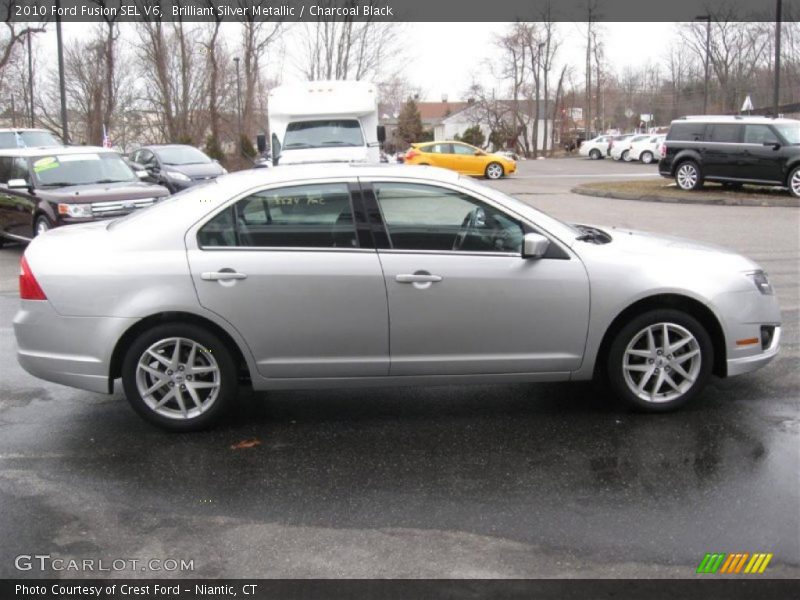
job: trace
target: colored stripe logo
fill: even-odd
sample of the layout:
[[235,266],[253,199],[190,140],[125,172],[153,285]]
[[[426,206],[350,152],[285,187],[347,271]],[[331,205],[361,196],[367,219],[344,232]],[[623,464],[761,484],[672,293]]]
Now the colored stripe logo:
[[699,574],[760,574],[764,572],[773,556],[773,553],[707,553],[699,565],[696,571]]

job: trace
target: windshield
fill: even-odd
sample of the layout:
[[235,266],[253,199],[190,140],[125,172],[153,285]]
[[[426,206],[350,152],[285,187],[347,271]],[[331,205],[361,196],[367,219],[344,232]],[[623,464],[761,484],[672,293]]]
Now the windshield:
[[212,162],[210,158],[202,152],[191,146],[178,146],[174,147],[169,147],[153,149],[163,164],[172,165],[205,164]]
[[59,187],[99,183],[133,182],[139,180],[118,154],[109,152],[105,153],[57,154],[34,157],[30,159],[37,187]]
[[777,124],[773,125],[781,135],[789,144],[800,144],[800,123],[794,124],[785,123],[783,124]]
[[34,147],[49,146],[59,146],[63,145],[60,140],[48,132],[44,131],[6,131],[0,133],[0,148],[11,148]]
[[283,149],[294,149],[332,147],[356,147],[364,145],[359,121],[354,119],[343,120],[305,121],[293,122],[288,125],[283,145]]

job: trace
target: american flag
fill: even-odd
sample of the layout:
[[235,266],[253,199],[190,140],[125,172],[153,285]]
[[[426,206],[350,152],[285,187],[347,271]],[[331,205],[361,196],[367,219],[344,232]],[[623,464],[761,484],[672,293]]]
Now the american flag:
[[102,146],[105,148],[111,148],[112,144],[105,125],[103,125],[103,137]]

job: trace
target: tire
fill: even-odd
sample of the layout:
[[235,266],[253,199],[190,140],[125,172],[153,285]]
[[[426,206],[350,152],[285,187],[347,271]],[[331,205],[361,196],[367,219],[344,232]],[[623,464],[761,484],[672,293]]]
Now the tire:
[[647,164],[651,164],[653,161],[654,157],[653,153],[649,151],[645,151],[640,155],[640,159],[642,163]]
[[501,163],[493,162],[488,164],[485,170],[485,174],[486,178],[495,180],[504,177],[504,169]]
[[592,160],[597,160],[601,158],[601,154],[599,150],[597,149],[592,149],[589,153],[589,158]]
[[46,215],[40,215],[35,219],[33,232],[34,238],[48,231],[53,228],[53,224],[50,220]]
[[[225,344],[215,335],[195,324],[173,323],[156,326],[142,333],[130,346],[124,357],[122,365],[122,381],[125,394],[133,409],[145,420],[165,430],[185,432],[206,429],[214,425],[231,406],[237,393],[237,375],[235,362]],[[172,360],[176,342],[180,347],[177,361]],[[188,364],[193,351],[195,360]],[[199,370],[192,373],[190,366]]]
[[800,166],[793,169],[790,173],[787,179],[787,185],[791,194],[795,197],[800,198]]
[[625,162],[630,162],[630,151],[628,150],[624,150],[621,155],[621,159]]
[[[607,379],[616,396],[628,407],[645,412],[667,412],[678,408],[688,402],[702,391],[710,376],[714,360],[713,346],[709,334],[697,320],[682,311],[671,309],[657,309],[642,314],[634,318],[619,331],[611,344],[606,365]],[[666,326],[668,342],[673,348],[665,347],[663,331]]]
[[675,180],[678,187],[685,191],[697,190],[703,187],[703,176],[699,166],[692,159],[680,162],[675,171]]

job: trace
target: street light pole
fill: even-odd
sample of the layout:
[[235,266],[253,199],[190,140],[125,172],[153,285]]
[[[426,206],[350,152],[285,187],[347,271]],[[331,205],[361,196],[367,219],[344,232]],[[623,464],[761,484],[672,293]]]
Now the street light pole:
[[775,37],[774,79],[773,102],[773,116],[778,116],[779,112],[779,104],[780,100],[779,96],[780,86],[780,66],[781,44],[782,5],[782,0],[776,0],[776,14]]
[[703,114],[708,114],[709,75],[710,40],[710,33],[711,15],[706,15],[696,16],[694,20],[702,21],[706,21],[706,33],[705,56],[704,95]]
[[238,133],[237,145],[239,148],[239,153],[243,155],[242,140],[242,126],[241,103],[240,65],[240,58],[235,56],[234,60],[236,67],[237,95],[237,111]]
[[30,29],[27,33],[28,65],[28,91],[30,104],[29,109],[30,126],[31,128],[35,127],[34,102],[33,91],[33,73],[31,39]]
[[58,63],[61,111],[62,129],[62,139],[65,144],[69,144],[69,131],[67,117],[66,97],[64,68],[63,47],[60,12],[61,6],[60,0],[55,0],[56,14],[57,49]]

